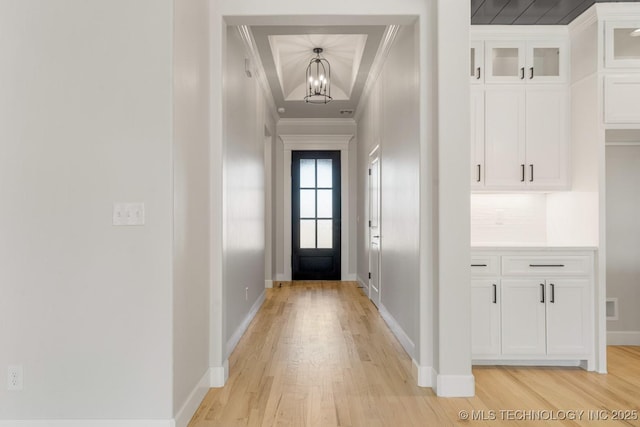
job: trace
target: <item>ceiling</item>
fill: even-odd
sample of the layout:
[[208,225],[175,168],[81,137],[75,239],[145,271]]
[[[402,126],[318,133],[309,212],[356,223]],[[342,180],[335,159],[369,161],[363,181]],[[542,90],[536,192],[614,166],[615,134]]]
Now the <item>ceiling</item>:
[[[333,118],[337,117],[352,118],[353,114],[340,114],[345,110],[355,110],[386,27],[381,25],[369,26],[359,26],[251,26],[251,30],[276,106],[285,110],[279,117],[284,118]],[[327,104],[308,104],[304,102],[306,83],[305,72],[316,46],[324,49],[322,56],[331,64],[331,94],[334,100]]]
[[[597,0],[471,0],[471,24],[476,25],[490,24],[495,25],[566,25],[572,21],[595,3],[608,2],[621,2],[616,0],[611,1]],[[640,0],[625,0],[635,2]]]
[[[279,112],[281,118],[352,118],[353,114],[348,112],[356,109],[386,28],[386,25],[337,25],[333,26],[295,25],[252,25],[250,29],[276,106],[285,112]],[[567,25],[595,3],[606,2],[602,0],[470,0],[472,25]],[[331,65],[331,94],[334,100],[327,104],[308,104],[304,102],[305,88],[305,72],[310,60],[314,55],[312,51],[313,47],[323,47],[323,56]],[[636,2],[640,0],[626,0]]]

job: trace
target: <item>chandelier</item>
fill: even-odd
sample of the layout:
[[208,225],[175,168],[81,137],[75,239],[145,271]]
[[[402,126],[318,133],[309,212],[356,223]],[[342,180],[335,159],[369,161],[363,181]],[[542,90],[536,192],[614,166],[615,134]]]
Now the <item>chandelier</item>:
[[316,104],[326,104],[332,100],[330,86],[330,80],[331,76],[330,65],[328,61],[319,55],[323,52],[323,48],[314,48],[313,52],[317,55],[311,59],[306,71],[306,79],[307,87],[306,91],[305,102]]

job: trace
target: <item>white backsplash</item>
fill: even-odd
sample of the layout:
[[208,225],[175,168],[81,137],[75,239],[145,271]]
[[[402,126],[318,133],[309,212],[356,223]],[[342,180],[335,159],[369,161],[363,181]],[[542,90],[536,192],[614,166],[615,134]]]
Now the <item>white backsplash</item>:
[[471,245],[543,245],[547,243],[546,194],[535,193],[533,194],[471,194]]

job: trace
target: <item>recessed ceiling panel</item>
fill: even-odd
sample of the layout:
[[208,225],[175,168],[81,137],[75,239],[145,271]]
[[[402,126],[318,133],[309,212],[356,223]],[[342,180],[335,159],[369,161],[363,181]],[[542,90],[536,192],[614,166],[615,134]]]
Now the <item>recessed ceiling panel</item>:
[[284,100],[289,101],[304,99],[306,87],[305,72],[311,58],[316,57],[312,50],[318,46],[323,49],[321,56],[329,62],[331,69],[331,95],[334,100],[350,100],[353,91],[367,38],[367,34],[302,34],[298,35],[272,35],[268,36],[269,41],[278,79]]

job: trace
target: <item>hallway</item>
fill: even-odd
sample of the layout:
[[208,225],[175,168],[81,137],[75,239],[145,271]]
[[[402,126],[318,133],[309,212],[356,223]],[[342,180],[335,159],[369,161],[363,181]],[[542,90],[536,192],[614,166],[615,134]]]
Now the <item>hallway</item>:
[[[515,425],[501,410],[546,410],[550,415],[562,410],[585,410],[580,423],[565,420],[563,425],[594,425],[588,421],[588,410],[640,410],[636,396],[640,395],[640,349],[636,347],[609,347],[610,374],[606,376],[569,368],[475,367],[477,394],[475,398],[437,398],[431,389],[417,387],[411,375],[411,361],[390,331],[376,309],[354,282],[283,282],[283,288],[268,289],[266,301],[230,358],[230,378],[224,388],[210,390],[190,423],[190,427],[239,426],[365,426],[370,427],[438,426],[469,423],[459,421],[459,411],[483,411],[485,419],[493,413],[497,419],[491,425]],[[609,419],[605,425],[623,424]],[[623,425],[640,425],[637,419]]]

